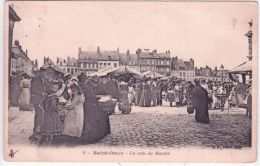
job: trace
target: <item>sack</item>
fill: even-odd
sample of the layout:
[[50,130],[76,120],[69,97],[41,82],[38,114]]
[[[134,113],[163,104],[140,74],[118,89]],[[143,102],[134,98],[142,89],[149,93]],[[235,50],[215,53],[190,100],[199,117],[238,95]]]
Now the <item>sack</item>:
[[190,114],[194,113],[194,107],[187,107],[187,112]]

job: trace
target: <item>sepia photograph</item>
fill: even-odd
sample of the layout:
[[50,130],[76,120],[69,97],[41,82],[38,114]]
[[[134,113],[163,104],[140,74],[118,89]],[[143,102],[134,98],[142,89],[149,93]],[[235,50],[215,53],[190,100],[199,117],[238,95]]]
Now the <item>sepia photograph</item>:
[[6,1],[4,5],[5,10],[4,25],[4,110],[3,115],[4,147],[3,158],[9,162],[63,162],[184,162],[208,162],[247,163],[256,161],[257,139],[258,55],[258,4],[254,1],[221,1],[201,2],[151,1]]

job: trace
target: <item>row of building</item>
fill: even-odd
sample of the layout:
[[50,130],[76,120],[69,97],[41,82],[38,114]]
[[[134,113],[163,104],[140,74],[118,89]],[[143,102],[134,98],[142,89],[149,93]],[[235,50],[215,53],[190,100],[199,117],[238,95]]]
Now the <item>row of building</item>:
[[24,52],[24,50],[21,45],[20,46],[19,40],[15,40],[13,44],[13,36],[14,26],[15,22],[17,22],[21,21],[21,19],[14,10],[12,6],[10,4],[9,9],[9,42],[8,44],[9,62],[8,66],[9,70],[9,76],[10,76],[16,73],[26,73],[29,75],[33,75],[33,71],[36,70],[38,70],[38,65],[37,60],[33,61],[29,58],[27,48]]
[[[56,65],[57,66],[64,71],[71,74],[77,74],[84,73],[88,75],[99,70],[107,67],[111,67],[126,66],[140,72],[144,72],[149,71],[156,72],[168,76],[173,75],[185,80],[191,81],[195,78],[201,78],[213,80],[224,81],[229,81],[228,76],[228,71],[222,66],[220,70],[216,68],[212,69],[207,66],[204,68],[198,68],[194,67],[194,60],[192,59],[185,61],[183,59],[179,59],[177,56],[171,57],[169,50],[163,53],[158,53],[157,50],[141,49],[137,49],[135,53],[130,53],[129,49],[126,53],[120,53],[119,49],[112,51],[102,51],[98,46],[96,51],[83,51],[79,46],[78,54],[78,58],[72,58],[68,57],[67,59],[61,58],[57,58]],[[38,70],[38,65],[37,60],[33,61],[29,58],[27,49],[24,51],[21,45],[17,39],[13,45],[13,35],[14,23],[21,20],[11,6],[9,6],[9,71],[10,75],[21,72],[27,73],[29,75],[33,75],[33,71]],[[49,58],[44,57],[44,64],[50,62],[54,64]]]
[[10,69],[11,75],[15,73],[21,73],[19,72],[26,73],[29,75],[33,75],[33,71],[39,70],[38,69],[38,64],[37,60],[33,61],[29,58],[28,54],[28,50],[27,49],[24,51],[18,40],[15,40],[13,47],[12,45],[11,54],[11,65]]
[[135,53],[130,53],[129,49],[126,53],[120,53],[119,49],[112,51],[102,51],[98,46],[96,51],[83,51],[79,46],[78,53],[78,59],[69,57],[67,59],[61,58],[57,58],[56,65],[66,72],[73,74],[77,74],[84,73],[88,75],[99,70],[107,67],[111,67],[126,66],[140,72],[144,72],[149,71],[156,72],[168,76],[172,75],[180,78],[184,80],[191,81],[195,78],[202,78],[211,80],[222,81],[229,81],[228,74],[228,70],[224,70],[224,66],[218,70],[216,66],[213,70],[207,66],[204,68],[196,68],[194,64],[194,60],[192,59],[185,61],[183,59],[179,59],[177,56],[173,57],[170,56],[170,51],[166,51],[165,53],[157,53],[157,50],[150,51],[149,49],[140,50],[142,49],[137,49]]

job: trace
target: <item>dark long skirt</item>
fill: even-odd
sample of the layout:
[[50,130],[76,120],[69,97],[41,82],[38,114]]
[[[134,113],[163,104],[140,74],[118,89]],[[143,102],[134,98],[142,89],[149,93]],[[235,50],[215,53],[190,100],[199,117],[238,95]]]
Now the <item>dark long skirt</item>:
[[143,89],[139,88],[135,90],[135,105],[138,106],[140,101],[142,90]]
[[121,91],[120,94],[119,98],[119,102],[118,106],[119,110],[123,112],[124,113],[130,113],[131,111],[131,106],[129,102],[128,96],[128,92],[126,91]]
[[61,135],[62,133],[62,123],[58,114],[57,102],[58,102],[56,98],[48,98],[50,99],[45,99],[43,102],[44,114],[43,121],[43,125],[41,130],[41,134],[43,135],[52,136],[57,135]]
[[194,106],[195,112],[195,118],[196,122],[201,123],[208,123],[210,122],[209,118],[208,107],[207,103],[199,105],[195,107]]
[[110,125],[108,112],[99,110],[98,104],[96,100],[86,100],[84,104],[84,124],[81,138],[81,142],[84,144],[90,143],[94,143],[103,138],[108,134],[110,133]]
[[13,106],[19,106],[19,100],[21,91],[20,84],[21,78],[17,77],[10,79],[9,88],[9,95],[10,105]]
[[150,92],[147,90],[143,89],[142,91],[140,100],[139,105],[141,107],[149,107],[151,103],[150,96]]

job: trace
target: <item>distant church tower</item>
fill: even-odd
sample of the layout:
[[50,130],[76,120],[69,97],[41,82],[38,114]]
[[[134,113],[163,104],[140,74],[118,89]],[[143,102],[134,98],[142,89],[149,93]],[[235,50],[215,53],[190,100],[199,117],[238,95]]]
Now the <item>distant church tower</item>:
[[252,29],[253,23],[252,18],[250,22],[248,22],[249,26],[249,30],[245,35],[248,39],[248,43],[249,53],[247,57],[249,60],[250,62],[252,59],[252,40],[253,34]]

